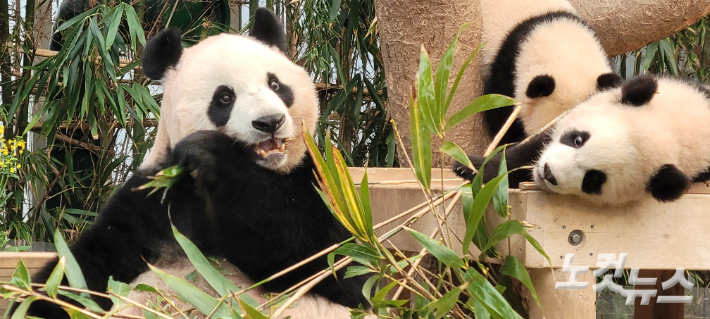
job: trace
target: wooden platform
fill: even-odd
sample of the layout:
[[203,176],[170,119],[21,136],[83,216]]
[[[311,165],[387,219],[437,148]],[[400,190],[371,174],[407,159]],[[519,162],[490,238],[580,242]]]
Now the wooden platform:
[[[0,252],[0,281],[9,281],[12,277],[20,259],[22,259],[25,266],[27,268],[31,275],[38,271],[47,262],[56,256],[56,253],[42,252]],[[4,314],[5,310],[9,304],[9,300],[0,299],[0,314]]]

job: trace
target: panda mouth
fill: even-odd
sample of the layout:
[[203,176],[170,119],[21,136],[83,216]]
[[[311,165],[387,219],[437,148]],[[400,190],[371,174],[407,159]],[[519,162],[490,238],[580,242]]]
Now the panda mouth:
[[276,138],[273,136],[268,140],[264,141],[257,144],[254,149],[257,155],[263,158],[266,158],[270,156],[275,155],[283,154],[285,151],[285,147],[284,140]]

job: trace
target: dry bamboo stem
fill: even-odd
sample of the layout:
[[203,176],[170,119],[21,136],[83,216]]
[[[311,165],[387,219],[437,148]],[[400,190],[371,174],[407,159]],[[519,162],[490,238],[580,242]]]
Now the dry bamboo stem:
[[[446,209],[444,218],[447,218],[455,206],[455,205],[460,199],[462,195],[462,191],[458,191],[447,208]],[[412,276],[414,272],[416,267],[421,263],[422,257],[414,262],[412,268],[407,272],[408,276]],[[400,286],[396,292],[392,299],[397,299],[401,294],[404,288]],[[432,233],[430,237],[432,238],[438,235],[439,230],[437,227]],[[426,249],[422,248],[419,253],[419,255],[423,255],[426,253]],[[402,281],[406,283],[406,279]]]
[[516,119],[522,108],[522,105],[518,104],[506,121],[503,126],[496,135],[493,140],[489,145],[484,154],[484,157],[486,157],[492,153],[500,142],[505,134]]
[[[406,180],[393,180],[381,181],[369,182],[368,180],[368,185],[394,185],[412,183],[418,183],[418,180],[414,179],[408,179]],[[457,182],[461,181],[460,177],[455,179],[442,179],[442,181],[447,182]],[[353,183],[356,185],[360,185],[363,183]]]

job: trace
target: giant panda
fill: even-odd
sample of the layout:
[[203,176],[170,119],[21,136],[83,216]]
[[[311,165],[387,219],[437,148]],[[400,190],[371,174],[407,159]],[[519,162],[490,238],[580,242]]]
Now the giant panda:
[[[694,182],[705,182],[710,180],[710,138],[710,92],[703,86],[683,80],[647,75],[642,75],[627,81],[623,86],[596,94],[574,108],[557,122],[551,129],[530,140],[512,147],[506,151],[506,161],[509,169],[527,165],[534,165],[530,172],[534,181],[542,188],[557,193],[574,195],[601,206],[621,206],[649,197],[665,203],[680,198]],[[484,166],[484,182],[496,175],[501,156],[497,156]],[[471,157],[477,167],[481,166],[483,159]]]
[[[535,133],[559,115],[597,91],[618,85],[621,79],[613,73],[609,59],[595,34],[567,0],[520,1],[516,0],[498,0],[494,1],[481,1],[482,23],[482,40],[487,42],[481,50],[485,84],[484,94],[499,94],[512,97],[523,105],[519,116],[501,140],[499,144],[518,142]],[[484,120],[491,138],[497,134],[512,112],[513,106],[485,111]]]
[[[90,290],[105,291],[110,276],[119,281],[151,280],[146,263],[165,265],[175,274],[184,268],[185,259],[175,253],[179,248],[172,235],[170,223],[190,239],[207,255],[224,258],[246,276],[237,275],[233,281],[258,282],[332,245],[350,238],[351,234],[335,219],[316,190],[313,165],[301,136],[301,122],[310,132],[315,129],[318,113],[314,87],[306,71],[286,58],[284,29],[277,17],[265,9],[258,9],[250,37],[225,34],[210,37],[190,48],[182,49],[179,32],[172,29],[164,30],[149,41],[144,51],[143,70],[148,77],[162,80],[169,103],[159,126],[165,131],[174,130],[171,141],[159,160],[135,173],[109,200],[91,227],[84,232],[70,248],[82,270]],[[344,307],[369,307],[362,291],[365,277],[345,278],[342,270],[313,287],[311,296],[300,302],[306,305],[315,305],[342,314]],[[264,292],[280,292],[328,266],[324,256],[261,286]],[[150,181],[149,177],[158,169],[180,164],[187,170],[165,194],[136,189]],[[42,301],[34,301],[28,315],[49,318],[69,318],[59,306]],[[57,263],[56,259],[47,264],[32,278],[33,282],[44,283]],[[111,300],[97,297],[95,301],[106,310],[111,306]],[[318,317],[317,309],[300,318]],[[162,125],[167,118],[172,118],[172,125]]]

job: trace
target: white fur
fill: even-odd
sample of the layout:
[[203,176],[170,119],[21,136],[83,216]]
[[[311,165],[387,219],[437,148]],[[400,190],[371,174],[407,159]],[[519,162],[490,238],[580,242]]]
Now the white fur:
[[[350,310],[346,307],[333,303],[322,297],[310,293],[302,297],[282,314],[278,318],[307,319],[319,318],[328,319],[350,319]],[[193,309],[193,306],[178,299],[174,291],[167,286],[154,272],[149,271],[136,278],[131,285],[132,289],[138,284],[147,284],[165,292],[176,306],[183,311]],[[226,262],[221,262],[223,274],[239,288],[246,288],[254,284],[234,266]],[[187,258],[183,258],[160,267],[162,270],[180,278],[184,278],[195,270]],[[144,305],[150,302],[156,302],[156,296],[152,293],[136,291],[131,291],[127,298]],[[221,297],[217,293],[202,276],[198,275],[192,284],[216,298]],[[255,300],[259,305],[268,301],[263,290],[256,288],[245,293],[251,298]],[[143,316],[140,308],[127,305],[117,314],[128,315]],[[192,313],[193,318],[206,318],[195,309]],[[276,305],[267,309],[266,315],[276,311],[280,306]]]
[[[552,136],[552,142],[546,146],[534,168],[533,178],[541,186],[557,193],[577,195],[597,204],[620,205],[650,196],[646,191],[647,182],[663,164],[672,164],[691,178],[708,169],[710,165],[710,101],[694,87],[682,81],[665,78],[658,78],[658,91],[648,104],[636,107],[620,104],[621,88],[597,94],[575,108],[557,123]],[[580,190],[585,172],[591,169],[602,171],[608,176],[602,187],[602,193],[598,195],[586,194]],[[559,143],[561,135],[573,129],[590,132],[590,137],[582,147],[575,148]],[[545,164],[549,165],[558,185],[552,185],[542,178]]]
[[[270,157],[259,164],[273,170],[285,173],[299,163],[306,150],[305,144],[301,141],[301,121],[305,120],[307,129],[314,132],[318,114],[318,109],[314,86],[305,70],[292,62],[282,53],[250,38],[232,34],[221,34],[208,38],[184,51],[178,64],[167,72],[162,81],[164,88],[164,97],[161,107],[161,118],[153,148],[142,164],[141,168],[155,167],[165,158],[168,151],[181,139],[197,130],[219,130],[208,118],[207,111],[216,88],[223,84],[235,90],[236,98],[229,121],[220,130],[236,139],[255,145],[270,138],[270,136],[254,128],[251,121],[263,116],[277,114],[287,115],[285,122],[275,134],[275,138],[287,138],[285,157]],[[275,74],[281,83],[288,85],[293,92],[294,102],[290,108],[268,87],[267,72]]]
[[[565,19],[561,19],[553,22],[538,26],[522,44],[516,64],[516,86],[515,98],[524,104],[519,117],[523,120],[526,133],[530,135],[534,134],[565,111],[584,100],[597,90],[597,78],[602,74],[612,72],[607,56],[593,32],[577,22]],[[538,75],[550,75],[555,81],[555,89],[550,96],[531,99],[527,97],[525,93],[530,82]]]
[[[566,19],[559,19],[543,25],[538,25],[525,41],[521,45],[515,67],[516,77],[514,98],[523,104],[520,116],[524,124],[525,131],[529,135],[534,134],[562,113],[585,99],[596,91],[598,76],[612,71],[606,54],[594,33],[587,27],[577,22]],[[484,75],[488,75],[490,66],[509,32],[522,22],[533,17],[556,11],[564,11],[577,15],[575,8],[567,0],[542,0],[536,1],[497,0],[493,1],[481,1],[481,8],[483,23],[482,39],[487,42],[481,51]],[[554,79],[556,85],[552,94],[545,97],[531,99],[524,95],[532,79],[540,75],[549,75]]]
[[510,0],[496,0],[494,1],[486,0],[480,2],[481,6],[482,30],[482,40],[486,42],[480,53],[483,65],[487,68],[493,61],[505,38],[509,32],[521,22],[530,18],[554,11],[566,11],[577,14],[572,5],[567,0],[540,0],[532,1]]

